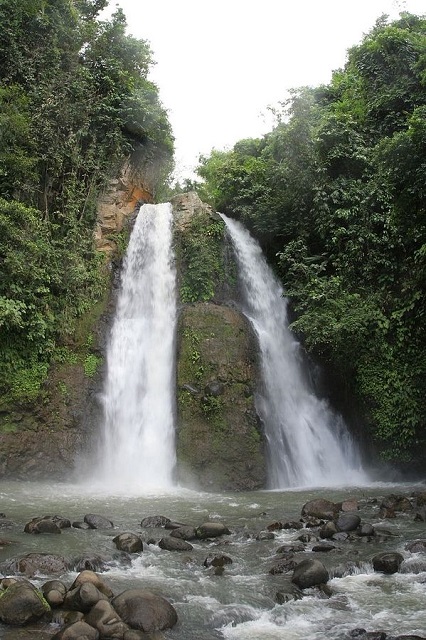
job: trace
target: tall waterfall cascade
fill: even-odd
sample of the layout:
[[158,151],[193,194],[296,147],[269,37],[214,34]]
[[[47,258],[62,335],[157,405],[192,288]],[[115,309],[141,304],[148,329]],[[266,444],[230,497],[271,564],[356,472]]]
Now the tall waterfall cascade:
[[175,461],[174,417],[175,389],[174,364],[175,360],[176,300],[176,277],[172,249],[172,208],[170,204],[145,204],[140,210],[131,235],[121,275],[121,286],[107,354],[107,372],[103,396],[104,416],[103,438],[99,453],[99,474],[105,487],[128,490],[163,490],[171,487]]
[[287,311],[288,302],[278,281],[267,264],[258,243],[240,223],[222,215],[235,250],[243,299],[242,310],[251,323],[259,342],[262,383],[257,400],[257,409],[264,425],[269,461],[269,488],[276,489],[291,487],[328,486],[365,484],[369,480],[362,468],[359,452],[341,416],[333,411],[326,400],[317,397],[304,374],[300,345],[288,328]]

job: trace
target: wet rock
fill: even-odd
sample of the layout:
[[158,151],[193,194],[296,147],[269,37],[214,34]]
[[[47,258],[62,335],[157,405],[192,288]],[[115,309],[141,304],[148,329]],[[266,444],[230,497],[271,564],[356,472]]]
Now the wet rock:
[[299,530],[303,528],[303,523],[299,521],[287,521],[283,523],[282,524],[282,529],[289,530],[287,529],[292,529]]
[[283,529],[283,525],[281,522],[277,521],[276,521],[272,523],[271,523],[266,527],[269,532],[280,530]]
[[171,519],[160,515],[150,516],[146,517],[142,520],[140,524],[142,528],[160,528],[171,522]]
[[28,577],[32,577],[38,575],[59,575],[63,574],[70,569],[70,561],[62,556],[46,553],[30,553],[25,555],[12,558],[1,564],[0,568],[2,572],[10,575],[18,573],[23,574]]
[[375,536],[375,530],[373,526],[369,523],[362,523],[358,531],[358,535],[362,537],[371,537]]
[[116,546],[118,550],[124,551],[130,553],[139,553],[143,551],[143,543],[141,538],[134,533],[126,532],[119,535],[113,538],[113,541]]
[[262,541],[275,539],[275,536],[273,532],[271,531],[262,531],[257,534],[256,536],[256,540],[258,541]]
[[88,524],[91,529],[109,529],[114,527],[113,522],[105,517],[100,515],[94,514],[86,514],[84,517],[84,521]]
[[202,539],[217,537],[231,533],[229,529],[223,524],[218,522],[206,522],[196,529],[197,538]]
[[93,627],[98,630],[101,638],[123,638],[125,633],[129,628],[127,624],[122,621],[113,607],[108,601],[98,601],[85,616],[85,621]]
[[296,587],[296,586],[292,584],[288,584],[283,588],[279,590],[276,594],[275,599],[278,604],[284,604],[290,601],[295,600],[300,600],[303,596],[303,592]]
[[269,570],[270,575],[277,575],[285,573],[292,571],[297,567],[297,563],[292,556],[284,558],[278,558],[275,562],[273,566]]
[[88,612],[95,604],[101,600],[106,600],[107,598],[95,585],[90,582],[86,582],[71,589],[67,593],[64,602],[64,606],[70,609],[84,612]]
[[321,519],[332,520],[338,510],[338,506],[334,503],[328,500],[322,499],[315,499],[306,503],[302,508],[301,516],[313,516]]
[[411,553],[415,553],[426,552],[426,540],[415,540],[415,541],[408,543],[405,545],[405,549],[411,552]]
[[355,511],[359,509],[359,505],[358,500],[354,498],[355,499],[349,499],[342,502],[340,506],[340,511],[345,512],[351,512]]
[[[97,572],[107,571],[110,567],[114,560],[114,556],[108,557],[95,554],[91,555],[86,555],[75,558],[72,563],[73,570],[80,572],[86,570]],[[120,552],[119,557],[115,557],[115,560],[119,562],[122,565],[130,565],[131,561],[130,556],[123,552]]]
[[72,527],[75,528],[79,529],[86,530],[90,529],[90,526],[85,522],[78,521],[74,521],[72,524]]
[[190,543],[185,541],[185,540],[169,536],[164,538],[159,541],[158,545],[161,549],[171,551],[190,551],[194,548]]
[[27,581],[12,583],[0,597],[0,620],[6,624],[22,626],[32,621],[38,620],[50,612],[50,606],[39,591]]
[[426,507],[424,506],[422,506],[417,508],[415,513],[414,520],[416,521],[425,522],[426,520]]
[[335,550],[335,546],[330,544],[326,544],[322,544],[313,546],[312,549],[313,552],[322,552],[327,553],[331,551]]
[[34,518],[24,526],[24,533],[36,534],[47,533],[60,534],[61,530],[59,526],[48,516],[38,517]]
[[167,530],[174,530],[187,526],[183,523],[181,523],[173,521],[169,520],[171,521],[165,523],[164,528]]
[[176,623],[178,619],[176,611],[174,608],[166,599],[147,590],[141,589],[130,589],[120,594],[112,600],[111,604],[122,620],[132,628],[136,629],[149,633],[155,631],[172,628]]
[[361,522],[361,519],[358,515],[350,513],[342,513],[338,518],[336,522],[337,529],[344,532],[348,532],[356,530],[359,526]]
[[51,607],[58,607],[62,605],[64,601],[67,592],[67,588],[65,584],[58,580],[52,580],[43,584],[42,588],[42,592],[46,600]]
[[323,525],[319,531],[319,534],[320,538],[324,539],[328,539],[335,535],[338,531],[336,524],[334,521],[330,520]]
[[88,570],[84,570],[78,575],[71,586],[71,590],[86,583],[91,583],[102,593],[108,598],[110,598],[114,595],[111,589],[94,571]]
[[304,533],[297,537],[297,541],[298,540],[303,543],[308,543],[312,541],[317,541],[318,539],[314,534],[308,533]]
[[284,544],[279,547],[276,551],[277,554],[290,554],[302,552],[305,550],[305,546],[302,544]]
[[193,540],[197,538],[196,531],[195,527],[189,526],[180,526],[172,531],[170,535],[173,537],[179,538],[185,540]]
[[302,589],[320,585],[327,582],[329,578],[328,572],[324,565],[319,560],[313,559],[306,559],[298,564],[293,571],[292,582]]
[[208,568],[212,566],[215,567],[223,567],[233,562],[231,557],[225,554],[221,554],[219,555],[210,555],[205,558],[203,565]]
[[403,512],[407,513],[411,511],[413,507],[412,503],[406,496],[400,495],[396,495],[392,494],[383,499],[380,505],[380,509],[386,510],[386,509],[390,510],[394,512]]
[[342,542],[347,541],[349,538],[349,534],[346,532],[338,532],[334,534],[333,534],[331,539],[335,541]]
[[350,638],[356,638],[359,640],[386,640],[386,633],[383,631],[376,631],[368,632],[364,629],[360,628],[357,628],[348,633]]
[[372,558],[373,567],[375,571],[380,572],[387,574],[392,574],[397,572],[400,566],[403,561],[403,557],[400,553],[396,552],[384,552],[376,555]]
[[100,635],[98,631],[93,627],[87,623],[82,620],[74,623],[69,624],[64,627],[57,633],[52,637],[52,640],[99,640]]

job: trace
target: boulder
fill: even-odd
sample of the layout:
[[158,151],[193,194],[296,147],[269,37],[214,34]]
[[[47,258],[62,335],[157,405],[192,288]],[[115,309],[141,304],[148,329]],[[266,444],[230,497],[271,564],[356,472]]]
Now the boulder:
[[101,638],[116,638],[120,639],[124,637],[125,632],[129,629],[128,625],[122,621],[113,607],[108,601],[100,601],[93,606],[89,612],[85,615],[84,620],[93,627],[98,630]]
[[176,623],[178,619],[176,611],[174,608],[166,599],[147,590],[141,589],[131,589],[125,591],[113,599],[111,604],[122,620],[132,628],[136,629],[149,633],[155,631],[172,628]]
[[33,621],[38,620],[50,612],[50,607],[40,591],[26,581],[12,583],[0,596],[0,620],[6,624],[21,626]]
[[203,565],[208,568],[212,566],[215,567],[222,567],[229,564],[233,562],[231,557],[225,554],[218,555],[210,555],[205,558]]
[[278,604],[284,604],[290,601],[295,600],[300,600],[303,596],[303,592],[296,587],[297,586],[290,584],[286,584],[281,590],[276,593],[275,599]]
[[287,557],[282,557],[276,559],[273,565],[269,570],[269,574],[273,575],[277,575],[281,574],[286,573],[295,569],[297,565],[297,563],[291,555]]
[[324,499],[315,499],[306,503],[302,508],[301,516],[312,516],[323,519],[332,520],[338,510],[338,505],[328,500]]
[[154,516],[150,516],[146,517],[141,521],[140,526],[143,528],[160,528],[171,522],[169,518],[159,515]]
[[280,546],[276,551],[277,554],[292,554],[294,553],[303,552],[305,549],[304,545],[300,544],[293,544],[289,543],[291,544],[285,544]]
[[46,600],[51,607],[58,607],[62,605],[64,601],[67,592],[67,588],[64,583],[59,580],[52,580],[43,584],[42,588],[42,592]]
[[275,534],[271,531],[262,531],[257,534],[256,536],[256,540],[259,541],[271,540],[275,539]]
[[203,539],[212,538],[231,533],[227,527],[223,524],[218,522],[207,522],[199,526],[196,530],[196,534],[198,539]]
[[99,640],[100,636],[98,631],[93,627],[84,621],[82,620],[64,626],[61,630],[52,637],[52,640]]
[[18,573],[23,574],[28,577],[33,577],[39,575],[61,575],[70,569],[70,561],[63,556],[47,553],[31,553],[11,558],[2,564],[0,568],[2,572],[10,575]]
[[128,533],[123,533],[113,538],[113,541],[116,546],[118,550],[124,551],[130,553],[139,553],[143,551],[143,543],[140,537],[133,533],[127,532]]
[[94,572],[90,570],[84,570],[78,575],[71,586],[71,589],[75,589],[77,587],[89,582],[92,584],[102,593],[108,598],[112,598],[113,593],[110,587]]
[[405,549],[412,553],[422,553],[426,552],[426,540],[415,540],[405,545]]
[[373,567],[375,571],[380,572],[387,574],[393,574],[398,572],[399,568],[403,561],[403,555],[397,552],[383,552],[373,556],[372,561]]
[[352,499],[348,499],[342,502],[340,506],[340,511],[345,512],[350,512],[355,511],[359,509],[359,504],[357,499],[353,498]]
[[181,526],[171,531],[170,536],[178,538],[185,540],[192,540],[197,538],[196,531],[194,527],[190,526]]
[[357,514],[349,513],[343,513],[337,518],[336,525],[338,530],[341,531],[347,532],[356,530],[359,526],[361,522],[361,518]]
[[74,521],[72,524],[73,529],[74,528],[86,530],[91,528],[90,527],[86,522],[77,521]]
[[159,541],[158,545],[161,549],[171,551],[190,551],[194,548],[190,543],[178,538],[169,536],[163,538]]
[[375,535],[375,530],[373,526],[369,523],[362,523],[358,531],[358,535],[362,537],[371,537]]
[[86,514],[84,517],[84,521],[88,524],[91,529],[109,529],[114,527],[113,522],[105,517],[100,515],[94,514]]
[[304,589],[326,583],[329,578],[328,572],[323,563],[315,559],[306,559],[298,564],[293,571],[292,582],[297,585],[300,589]]
[[47,533],[59,534],[61,533],[61,529],[55,521],[48,516],[38,517],[34,518],[24,526],[24,533],[36,534]]
[[107,598],[92,582],[87,582],[70,589],[67,593],[64,602],[64,607],[73,610],[88,612],[91,608],[93,606],[101,600],[107,600]]
[[319,531],[319,534],[320,538],[324,539],[328,539],[335,535],[338,531],[338,529],[335,522],[331,520],[330,520],[324,524]]

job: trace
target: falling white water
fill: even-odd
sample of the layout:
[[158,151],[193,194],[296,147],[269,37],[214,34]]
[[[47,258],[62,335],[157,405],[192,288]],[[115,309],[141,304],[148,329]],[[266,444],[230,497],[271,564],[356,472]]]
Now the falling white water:
[[347,429],[342,417],[333,412],[326,401],[317,397],[305,379],[300,354],[300,346],[288,328],[287,311],[287,300],[278,281],[264,259],[260,246],[240,223],[223,216],[235,250],[243,296],[243,311],[252,324],[259,341],[263,389],[259,393],[257,408],[264,425],[269,457],[269,484],[272,489],[303,486],[320,486],[365,484],[368,480],[362,469],[358,450]]
[[102,482],[108,487],[133,491],[136,487],[145,490],[166,489],[171,486],[175,459],[174,430],[174,344],[176,320],[175,271],[171,247],[172,237],[172,208],[170,204],[146,205],[140,210],[131,236],[122,272],[121,285],[107,356],[107,374],[104,392],[104,426],[103,441],[100,452],[100,474]]

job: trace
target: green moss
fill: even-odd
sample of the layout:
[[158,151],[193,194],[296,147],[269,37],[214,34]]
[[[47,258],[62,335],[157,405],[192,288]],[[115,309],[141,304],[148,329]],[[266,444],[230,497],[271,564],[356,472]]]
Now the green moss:
[[97,372],[102,362],[102,358],[90,352],[86,357],[84,361],[84,372],[86,376],[92,378]]

